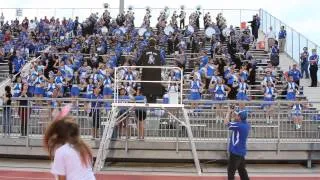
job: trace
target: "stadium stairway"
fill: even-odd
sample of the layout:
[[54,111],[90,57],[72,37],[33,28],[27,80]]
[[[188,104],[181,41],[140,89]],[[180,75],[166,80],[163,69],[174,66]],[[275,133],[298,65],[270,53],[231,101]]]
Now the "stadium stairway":
[[0,62],[0,83],[2,82],[9,77],[9,70],[8,61],[6,58],[4,61]]

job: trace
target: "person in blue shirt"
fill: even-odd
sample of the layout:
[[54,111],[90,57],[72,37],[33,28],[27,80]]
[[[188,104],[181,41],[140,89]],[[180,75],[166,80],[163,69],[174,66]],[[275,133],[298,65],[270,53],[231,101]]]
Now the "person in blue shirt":
[[285,29],[284,30],[284,26],[281,26],[281,28],[278,36],[279,46],[279,51],[280,53],[284,52],[285,45],[286,43],[286,39],[287,33]]
[[290,69],[288,74],[290,77],[291,75],[293,79],[293,83],[294,81],[299,87],[300,83],[300,79],[302,78],[302,74],[301,74],[300,70],[297,69],[297,64],[294,64],[292,69]]
[[311,79],[311,86],[309,87],[317,87],[317,75],[318,67],[319,55],[318,57],[316,49],[313,49],[312,51],[312,55],[310,56],[309,61],[310,67],[309,67]]
[[[249,177],[245,165],[246,167],[245,157],[247,153],[247,139],[249,134],[250,126],[247,121],[248,112],[247,111],[243,109],[239,109],[235,110],[234,105],[231,105],[228,109],[224,122],[232,132],[230,138],[229,147],[229,151],[228,174],[228,180],[234,180],[235,178],[235,173],[237,169],[241,180],[249,180]],[[231,122],[231,114],[233,115],[234,121]]]
[[308,71],[309,64],[308,60],[309,58],[309,54],[308,49],[309,48],[305,47],[304,46],[303,51],[300,55],[300,60],[301,70],[302,78],[304,73],[305,73],[306,77],[306,79],[309,79],[309,69]]

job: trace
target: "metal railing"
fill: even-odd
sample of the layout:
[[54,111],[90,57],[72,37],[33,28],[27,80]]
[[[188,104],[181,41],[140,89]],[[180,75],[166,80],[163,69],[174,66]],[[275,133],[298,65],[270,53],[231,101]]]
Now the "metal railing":
[[[0,116],[0,133],[9,137],[17,137],[24,136],[28,138],[37,138],[42,137],[47,126],[52,120],[51,116],[54,109],[67,103],[72,103],[74,106],[70,115],[74,116],[79,125],[81,134],[84,139],[100,139],[103,128],[100,128],[106,123],[111,107],[112,99],[107,100],[103,99],[99,100],[81,99],[37,99],[33,98],[23,99],[16,98],[13,102],[12,106],[2,106]],[[293,111],[291,106],[295,102],[281,101],[276,101],[271,104],[263,101],[251,101],[246,103],[246,108],[249,112],[248,121],[251,126],[251,130],[249,138],[249,142],[275,142],[284,143],[288,142],[297,143],[320,143],[320,114],[317,109],[319,102],[298,102],[309,106],[305,106],[300,112]],[[149,141],[176,141],[178,142],[187,141],[187,136],[186,129],[179,125],[177,118],[183,119],[183,113],[181,108],[170,108],[169,112],[158,107],[150,107],[146,105],[134,108],[125,114],[120,113],[130,107],[121,107],[119,116],[123,115],[123,121],[116,126],[113,139],[127,139],[136,140],[141,130],[139,122],[143,122],[144,137]],[[184,101],[185,106],[188,110],[188,114],[195,141],[204,142],[226,141],[228,136],[228,131],[223,122],[227,108],[233,101],[216,101],[203,100],[199,101]],[[28,104],[19,105],[20,100],[24,100]],[[195,108],[189,109],[191,103],[194,103]],[[96,130],[99,133],[92,133]],[[301,126],[297,129],[297,125]]]
[[320,46],[314,42],[310,40],[300,33],[280,20],[269,13],[265,10],[260,8],[261,25],[260,29],[265,33],[269,32],[269,27],[271,26],[273,27],[273,31],[278,34],[280,30],[281,26],[284,26],[286,31],[287,31],[286,43],[285,52],[293,59],[297,62],[299,62],[300,56],[300,52],[301,54],[304,47],[308,47],[309,53],[311,56],[311,50],[313,49],[317,49],[318,54],[320,51]]

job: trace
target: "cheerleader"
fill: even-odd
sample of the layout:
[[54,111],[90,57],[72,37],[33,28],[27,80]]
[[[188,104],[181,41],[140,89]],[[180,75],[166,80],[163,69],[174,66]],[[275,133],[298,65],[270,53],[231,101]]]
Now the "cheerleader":
[[208,89],[208,88],[210,84],[211,80],[215,73],[215,67],[212,62],[212,60],[210,60],[208,64],[205,66],[205,70],[206,84],[205,88]]
[[72,80],[71,91],[71,97],[74,98],[78,98],[80,94],[80,92],[82,88],[80,87],[80,83],[81,85],[79,74],[77,70],[74,74],[74,76]]
[[293,77],[291,76],[289,76],[288,83],[286,87],[287,90],[285,91],[287,91],[286,100],[291,101],[295,101],[296,99],[296,94],[298,91],[298,85],[294,82],[293,81]]
[[92,96],[94,88],[93,79],[91,78],[89,78],[87,82],[86,89],[86,95],[84,95],[88,98],[90,98]]
[[271,81],[267,81],[267,85],[268,86],[264,87],[264,99],[265,103],[263,103],[262,108],[264,109],[267,121],[267,125],[268,124],[272,123],[273,113],[274,108],[272,104],[273,104],[274,98],[276,94],[276,90],[275,89],[272,85],[273,85]]
[[190,92],[189,100],[190,100],[194,101],[191,104],[191,109],[196,109],[198,105],[195,102],[201,99],[201,92],[200,94],[202,87],[203,89],[203,85],[202,83],[198,78],[197,76],[193,76],[193,81],[191,81],[190,86],[191,94]]
[[303,108],[306,108],[307,106],[308,105],[301,102],[301,98],[296,99],[299,100],[293,104],[292,107],[291,114],[293,122],[294,122],[295,128],[297,130],[301,128],[302,124],[303,117],[302,112]]
[[249,87],[247,83],[246,84],[244,78],[240,78],[240,82],[238,86],[238,92],[236,98],[238,100],[244,100],[249,101],[249,99],[246,93],[248,92],[246,91],[250,88]]
[[42,73],[41,71],[37,72],[39,73],[38,77],[35,80],[34,84],[33,84],[35,87],[34,95],[37,97],[43,97],[43,96],[45,92],[44,88],[44,84],[46,79]]
[[272,76],[271,71],[267,71],[266,74],[266,76],[264,77],[262,82],[261,83],[263,87],[267,85],[267,82],[270,82],[272,86],[274,86],[276,81],[274,77]]
[[231,90],[229,94],[228,95],[229,99],[233,100],[236,99],[238,82],[238,78],[234,72],[234,68],[231,68],[229,72],[226,76],[227,81],[227,85],[229,86]]
[[112,90],[113,84],[112,86],[113,79],[110,75],[110,73],[107,73],[104,81],[103,82],[103,95],[105,99],[111,99],[113,94],[113,88]]
[[13,85],[13,97],[19,97],[21,93],[22,87],[22,82],[20,77],[17,77],[16,83]]
[[56,88],[61,92],[58,92],[58,96],[60,97],[63,96],[64,92],[64,84],[65,84],[63,76],[62,77],[60,69],[57,73],[57,76],[56,76],[54,81],[56,86]]
[[54,79],[53,78],[49,79],[49,80],[47,84],[46,91],[46,97],[51,98],[53,97],[54,89],[55,91],[56,86],[54,82]]
[[33,97],[35,88],[34,83],[37,76],[37,74],[35,71],[30,74],[32,75],[28,75],[27,79],[28,87],[28,95],[29,97]]
[[128,69],[124,76],[124,80],[129,81],[129,82],[124,83],[130,86],[134,87],[137,85],[133,82],[130,82],[134,80],[135,80],[135,76],[134,76],[131,68],[128,68]]
[[[211,91],[213,94],[214,100],[217,101],[222,101],[226,100],[226,98],[231,90],[230,87],[227,86],[223,84],[223,79],[219,78],[218,79],[216,84]],[[215,106],[217,113],[216,112],[217,118],[217,123],[222,122],[223,122],[224,115],[223,114],[223,105],[222,103],[218,103],[216,107]],[[214,105],[212,108],[214,109]]]
[[240,70],[240,74],[239,74],[242,79],[244,79],[245,83],[247,81],[249,76],[249,72],[247,70],[247,66],[245,65],[243,66],[242,66]]

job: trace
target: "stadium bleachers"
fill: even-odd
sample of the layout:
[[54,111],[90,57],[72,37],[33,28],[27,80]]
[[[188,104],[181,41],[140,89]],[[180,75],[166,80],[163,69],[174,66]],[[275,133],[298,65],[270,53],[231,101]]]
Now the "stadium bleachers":
[[[136,39],[130,45],[123,43],[117,48],[117,41],[114,37],[123,37],[117,34],[120,26],[112,31],[107,32],[108,39],[101,38],[107,35],[102,32],[102,24],[97,23],[96,31],[99,36],[90,36],[86,38],[80,34],[88,33],[91,20],[96,18],[93,13],[83,24],[81,28],[75,27],[75,21],[60,22],[64,27],[62,35],[49,37],[49,41],[42,42],[40,50],[44,50],[44,46],[50,46],[47,52],[35,52],[35,57],[42,57],[33,64],[29,63],[30,69],[26,76],[21,76],[22,82],[31,86],[39,85],[43,89],[43,93],[37,93],[33,90],[28,91],[27,106],[20,106],[21,101],[27,99],[18,95],[13,99],[10,111],[10,117],[11,129],[9,134],[5,134],[1,128],[0,133],[6,136],[0,138],[4,144],[0,144],[0,154],[14,154],[26,148],[28,153],[35,155],[44,155],[39,149],[41,145],[41,139],[47,125],[52,119],[52,111],[68,103],[73,103],[72,114],[76,119],[80,127],[82,136],[91,146],[94,150],[95,155],[103,131],[101,127],[98,135],[92,135],[93,122],[92,102],[96,101],[90,98],[94,90],[89,90],[89,85],[97,86],[100,82],[101,95],[106,96],[99,99],[104,104],[97,108],[102,127],[109,122],[110,113],[110,106],[113,101],[112,94],[103,94],[104,85],[108,73],[112,75],[115,66],[135,64],[134,60],[139,60],[137,54],[143,52],[145,45],[138,44],[148,42],[148,37],[136,35]],[[318,116],[319,110],[311,105],[302,110],[303,121],[301,130],[296,129],[292,121],[292,102],[284,101],[287,95],[281,93],[286,91],[287,79],[284,71],[279,67],[274,67],[276,82],[273,87],[278,91],[274,105],[271,124],[267,122],[268,112],[261,108],[264,97],[262,82],[270,65],[270,53],[257,48],[257,41],[250,41],[250,48],[248,52],[252,56],[251,60],[244,58],[244,48],[238,47],[235,56],[242,62],[256,65],[255,82],[249,84],[249,88],[246,92],[250,100],[245,102],[250,113],[248,118],[252,128],[249,140],[249,150],[253,152],[248,159],[258,159],[265,154],[265,159],[276,159],[285,160],[290,157],[294,160],[309,160],[310,151],[314,151],[314,159],[320,159],[318,145],[320,136]],[[225,71],[236,61],[231,58],[228,52],[228,34],[225,41],[221,41],[221,50],[225,52],[220,55],[216,54],[211,58],[211,45],[210,38],[206,38],[205,29],[195,29],[197,36],[201,41],[201,48],[196,52],[191,44],[183,49],[175,49],[174,53],[169,52],[168,42],[163,47],[165,54],[165,66],[173,66],[182,65],[177,62],[181,56],[185,57],[183,80],[183,103],[188,112],[194,138],[199,149],[200,159],[209,159],[213,157],[209,154],[214,152],[214,159],[225,159],[226,141],[229,133],[221,122],[224,112],[234,99],[221,102],[221,108],[214,99],[214,95],[207,87],[201,92],[201,99],[194,101],[189,99],[191,90],[190,85],[196,69],[201,62],[204,55],[215,61],[220,59],[226,63]],[[114,143],[110,148],[112,152],[109,158],[148,159],[192,159],[187,142],[187,134],[185,129],[175,121],[172,115],[165,113],[160,108],[146,110],[148,115],[145,121],[145,142],[137,141],[137,119],[134,110],[128,112],[127,119],[129,133],[123,135],[119,131],[113,136]],[[27,108],[28,133],[23,136],[21,128],[21,108]],[[4,61],[0,67],[0,79],[8,76],[7,65]],[[305,101],[309,101],[300,86],[298,96]],[[80,87],[80,93],[71,97],[72,87]],[[47,80],[37,84],[36,79],[42,77],[42,72]],[[17,147],[17,151],[11,151],[6,145],[12,146],[14,142]],[[240,38],[245,29],[234,29]],[[163,72],[163,80],[168,80],[170,72]],[[45,29],[50,28],[48,19],[43,21]],[[163,31],[163,28],[153,28],[153,34]],[[11,86],[14,91],[17,78],[14,78]],[[285,151],[287,156],[279,157],[279,151]],[[5,127],[3,113],[1,113],[1,125]],[[50,89],[50,78],[55,84],[55,88]],[[127,63],[123,63],[128,56],[134,57]],[[164,97],[158,97],[157,102],[163,103]],[[178,117],[182,117],[182,112],[173,112]],[[60,72],[63,77],[63,82],[59,82]],[[239,69],[235,69],[235,75],[239,76]],[[92,46],[88,46],[91,41],[97,41]],[[76,71],[83,79],[75,77]],[[123,73],[121,80],[128,80]],[[314,149],[308,147],[314,143],[316,144]],[[157,142],[165,143],[162,148]],[[61,59],[58,63],[52,61],[56,59]],[[135,80],[139,80],[139,75],[135,75]],[[305,144],[295,148],[300,142]],[[128,148],[133,153],[128,155]],[[205,82],[204,73],[201,80]],[[186,40],[191,35],[185,35]],[[241,42],[237,42],[237,46],[241,45]],[[84,62],[90,64],[85,67]],[[177,151],[182,154],[176,156]],[[116,62],[111,62],[114,57]],[[140,28],[136,28],[137,34]],[[54,18],[51,23],[55,24]],[[52,90],[51,94],[46,93]],[[206,55],[202,53],[208,51]],[[299,151],[296,155],[294,151]],[[140,73],[133,70],[136,74]],[[155,150],[158,154],[154,154]]]

